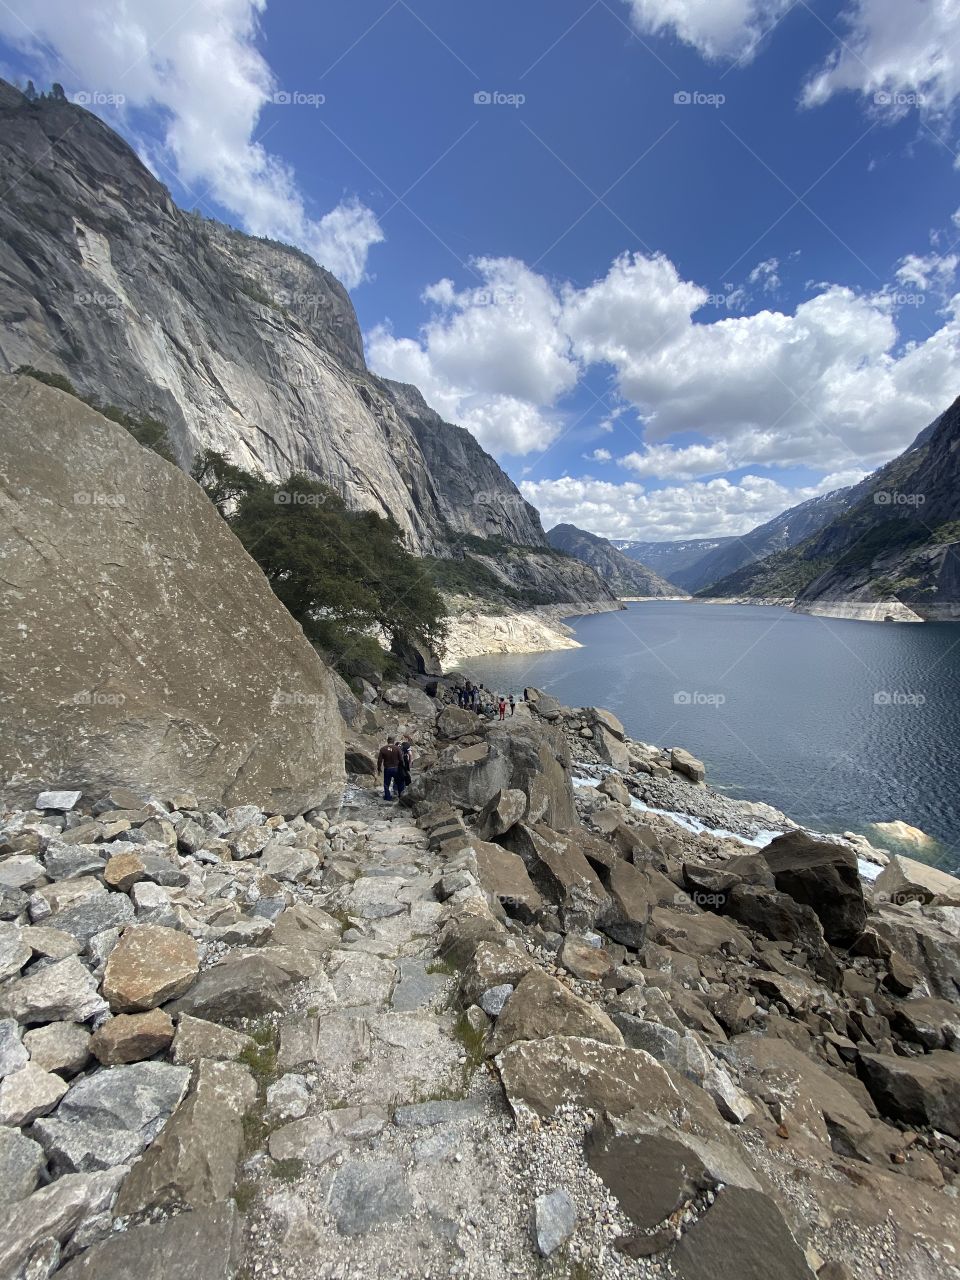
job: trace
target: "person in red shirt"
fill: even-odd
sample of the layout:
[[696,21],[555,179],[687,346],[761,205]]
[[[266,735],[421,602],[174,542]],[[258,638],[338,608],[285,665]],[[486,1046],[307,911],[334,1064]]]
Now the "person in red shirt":
[[506,701],[504,697],[500,696],[498,703],[499,716],[499,720],[502,721],[505,719]]

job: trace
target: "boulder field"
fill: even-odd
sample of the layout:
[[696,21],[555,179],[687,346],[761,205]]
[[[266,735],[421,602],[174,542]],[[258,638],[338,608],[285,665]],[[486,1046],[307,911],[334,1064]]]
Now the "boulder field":
[[[568,709],[537,693],[503,725],[452,705],[458,677],[424,676],[355,693],[338,683],[350,779],[341,800],[293,817],[268,804],[218,805],[151,787],[50,789],[0,820],[0,1276],[960,1277],[960,944],[952,902],[960,883],[891,859],[885,888],[859,879],[863,842],[797,830],[780,815],[780,836],[748,844],[751,825],[777,831],[775,812],[743,804],[726,810],[725,832],[689,831],[654,809],[702,814],[712,801],[701,761],[632,741],[616,717],[600,708]],[[415,735],[414,785],[401,803],[383,801],[374,777],[377,740],[399,730]]]

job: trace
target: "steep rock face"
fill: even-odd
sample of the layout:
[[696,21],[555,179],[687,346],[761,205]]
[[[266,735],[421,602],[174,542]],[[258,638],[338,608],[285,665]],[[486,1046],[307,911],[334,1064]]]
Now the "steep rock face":
[[522,545],[546,546],[540,519],[501,469],[466,432],[443,422],[412,388],[382,381],[366,371],[358,323],[348,294],[334,277],[296,249],[252,237],[179,209],[130,148],[97,117],[67,102],[29,102],[16,90],[0,81],[0,174],[6,194],[0,212],[0,372],[28,365],[65,376],[86,396],[167,424],[180,464],[187,467],[199,448],[214,447],[238,463],[277,479],[295,469],[315,473],[340,491],[351,505],[395,517],[414,552],[446,554],[452,535],[497,536]]
[[4,582],[0,607],[0,785],[6,798],[33,801],[38,789],[61,785],[97,794],[115,785],[138,786],[147,778],[156,792],[192,791],[205,803],[255,803],[287,814],[326,804],[338,794],[343,778],[343,728],[329,671],[268,586],[267,580],[193,481],[75,398],[25,377],[0,378],[0,561]]
[[909,449],[848,492],[843,513],[791,550],[778,553],[717,583],[708,594],[720,596],[794,596],[797,609],[875,620],[960,618],[960,399],[917,437]]
[[696,564],[696,573],[704,587],[708,588],[744,567],[797,545],[841,515],[856,501],[856,488],[845,488],[821,495],[789,509],[773,519],[707,554]]
[[617,596],[675,596],[684,592],[643,564],[626,556],[615,548],[608,540],[568,524],[559,524],[549,531],[547,536],[551,546],[576,558],[594,569]]

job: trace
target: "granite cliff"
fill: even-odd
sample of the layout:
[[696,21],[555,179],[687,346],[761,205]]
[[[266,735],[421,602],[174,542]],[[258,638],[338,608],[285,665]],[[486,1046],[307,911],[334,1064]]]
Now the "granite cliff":
[[[441,420],[415,388],[377,378],[366,368],[357,317],[344,287],[327,271],[297,249],[244,234],[215,221],[182,211],[127,144],[94,115],[64,100],[31,100],[0,80],[0,174],[6,194],[0,213],[0,373],[28,366],[66,378],[85,398],[165,423],[177,461],[187,469],[198,450],[213,448],[243,466],[278,480],[296,469],[316,474],[339,491],[350,505],[394,517],[417,555],[463,556],[463,537],[549,550],[538,514],[468,432]],[[598,599],[607,593],[595,576],[571,560],[562,599]]]

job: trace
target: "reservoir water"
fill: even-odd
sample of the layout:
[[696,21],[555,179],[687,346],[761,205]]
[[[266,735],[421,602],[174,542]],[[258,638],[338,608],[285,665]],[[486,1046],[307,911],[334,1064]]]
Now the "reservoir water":
[[684,746],[706,761],[709,783],[736,798],[767,801],[795,820],[822,832],[856,830],[882,845],[870,823],[901,820],[924,831],[940,842],[932,858],[951,871],[960,868],[960,823],[956,803],[960,761],[960,627],[956,624],[875,624],[811,617],[779,608],[664,602],[635,603],[623,611],[568,620],[583,648],[535,655],[490,655],[469,660],[463,668],[495,691],[520,694],[525,685],[547,690],[568,706],[600,705],[616,712],[632,737],[663,746]]

